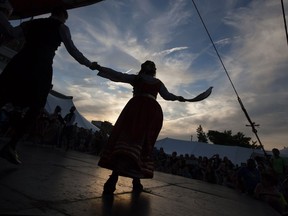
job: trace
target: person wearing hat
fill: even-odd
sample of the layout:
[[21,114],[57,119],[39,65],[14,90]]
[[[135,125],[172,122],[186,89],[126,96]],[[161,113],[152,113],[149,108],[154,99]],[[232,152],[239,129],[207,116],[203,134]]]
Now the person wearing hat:
[[63,8],[54,8],[50,17],[30,20],[21,24],[25,39],[25,43],[21,49],[10,61],[6,66],[0,76],[0,107],[9,102],[25,111],[24,117],[19,118],[18,122],[12,125],[14,132],[7,144],[0,150],[0,156],[10,162],[16,165],[21,164],[16,151],[16,146],[27,130],[32,128],[40,112],[45,106],[48,95],[51,89],[52,78],[53,74],[53,61],[56,51],[62,42],[70,55],[79,63],[93,70],[94,64],[89,60],[77,49],[72,40],[69,28],[64,24],[68,18],[68,12]]
[[20,38],[24,36],[23,33],[22,28],[19,26],[14,27],[10,24],[9,19],[12,14],[13,10],[13,8],[12,6],[8,0],[0,0],[0,45],[1,45],[5,42],[15,38]]
[[156,67],[154,62],[148,60],[141,64],[141,68],[138,74],[129,74],[118,72],[112,69],[99,66],[96,68],[99,72],[97,75],[115,82],[120,82],[127,83],[133,86],[133,96],[125,106],[117,120],[99,161],[98,166],[112,170],[112,174],[104,185],[103,194],[113,194],[116,188],[116,184],[118,180],[118,176],[124,176],[132,179],[133,191],[141,191],[144,189],[139,179],[146,178],[152,178],[154,169],[153,162],[153,149],[157,138],[163,123],[163,114],[162,109],[156,99],[159,93],[164,100],[186,102],[182,96],[177,96],[169,92],[165,86],[160,80],[156,78]]

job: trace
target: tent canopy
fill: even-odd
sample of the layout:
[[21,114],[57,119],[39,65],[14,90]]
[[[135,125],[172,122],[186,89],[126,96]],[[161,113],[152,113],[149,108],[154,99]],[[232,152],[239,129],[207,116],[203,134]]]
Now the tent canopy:
[[174,151],[176,151],[177,155],[184,154],[194,155],[197,157],[201,156],[205,156],[209,158],[218,153],[221,158],[226,157],[231,160],[233,164],[241,165],[241,163],[246,163],[247,159],[249,159],[253,153],[257,153],[259,155],[264,155],[262,150],[256,149],[252,149],[236,146],[228,146],[212,144],[197,142],[180,140],[168,138],[164,138],[156,142],[155,146],[158,150],[161,146],[166,154],[170,154]]
[[102,1],[103,0],[10,0],[11,3],[14,9],[12,15],[12,19],[21,19],[35,16],[43,14],[50,13],[52,9],[58,7],[62,7],[66,9],[71,9],[90,5],[95,4]]
[[[50,113],[53,113],[56,106],[59,105],[62,109],[61,114],[63,118],[66,114],[68,114],[71,107],[74,106],[76,107],[73,102],[73,97],[63,95],[54,91],[51,91],[48,96],[45,107],[46,111]],[[75,115],[76,113],[76,118],[75,122],[76,122],[78,127],[82,127],[86,129],[92,129],[93,132],[98,131],[99,131],[99,128],[94,125],[81,115],[76,108]]]

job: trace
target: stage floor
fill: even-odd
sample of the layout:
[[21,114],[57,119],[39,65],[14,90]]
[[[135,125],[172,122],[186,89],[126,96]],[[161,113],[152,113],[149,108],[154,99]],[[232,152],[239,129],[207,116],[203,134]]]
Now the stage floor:
[[[187,178],[156,172],[154,178],[141,181],[147,191],[139,194],[132,193],[131,179],[120,177],[114,196],[102,196],[103,185],[111,172],[97,166],[98,157],[83,153],[58,149],[26,143],[20,143],[18,152],[23,164],[16,166],[11,164],[0,158],[0,215],[21,215],[82,216],[176,216],[253,216],[257,215],[266,216],[280,216],[266,203],[255,200],[226,187]],[[4,146],[2,140],[0,146]]]

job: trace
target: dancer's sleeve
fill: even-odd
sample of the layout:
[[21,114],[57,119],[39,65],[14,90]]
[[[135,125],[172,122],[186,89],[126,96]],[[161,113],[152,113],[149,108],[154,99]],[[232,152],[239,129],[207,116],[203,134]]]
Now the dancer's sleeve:
[[77,48],[72,40],[71,34],[69,29],[66,25],[62,24],[59,29],[60,35],[65,46],[70,55],[77,61],[81,64],[87,66],[87,67],[91,67],[92,64],[91,61],[86,58]]
[[182,101],[185,99],[181,96],[177,96],[172,93],[171,94],[162,82],[161,81],[161,85],[159,93],[163,99],[173,101],[177,100]]
[[116,82],[130,83],[131,84],[135,80],[135,76],[137,75],[123,73],[121,72],[116,71],[110,68],[105,67],[101,67],[98,69],[99,71],[97,75],[110,80]]

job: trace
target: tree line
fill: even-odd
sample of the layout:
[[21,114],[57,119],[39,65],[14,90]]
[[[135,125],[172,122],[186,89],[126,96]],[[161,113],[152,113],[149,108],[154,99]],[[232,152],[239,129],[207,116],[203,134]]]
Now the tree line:
[[246,137],[244,133],[240,132],[235,133],[237,134],[232,134],[232,130],[224,130],[224,132],[214,131],[216,130],[210,130],[209,129],[207,133],[205,133],[201,125],[199,125],[196,131],[197,132],[197,136],[198,142],[201,142],[208,143],[208,141],[212,142],[214,144],[230,146],[236,146],[254,149],[261,149],[261,146],[256,144],[258,142],[256,141],[252,141],[252,137]]

